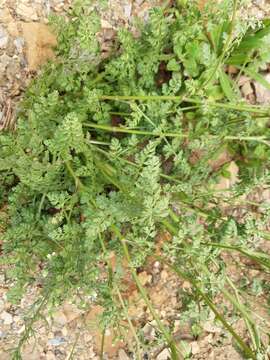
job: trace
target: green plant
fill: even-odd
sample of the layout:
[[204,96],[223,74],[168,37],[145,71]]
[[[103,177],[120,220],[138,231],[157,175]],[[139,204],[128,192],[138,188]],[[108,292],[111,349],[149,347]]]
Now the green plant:
[[[20,106],[16,132],[1,134],[0,139],[0,182],[3,190],[0,200],[8,205],[8,223],[3,238],[7,264],[13,264],[7,274],[17,280],[9,299],[16,300],[21,297],[26,285],[38,281],[42,287],[43,304],[55,305],[79,292],[104,306],[104,329],[123,315],[115,304],[115,298],[119,298],[125,314],[125,305],[121,297],[122,279],[124,275],[120,259],[124,256],[128,262],[132,276],[171,350],[173,360],[177,359],[182,349],[177,346],[170,332],[159,319],[136,275],[136,268],[142,266],[155,249],[155,237],[164,228],[172,234],[172,241],[165,243],[161,260],[181,277],[190,281],[194,289],[190,302],[213,311],[216,317],[231,334],[245,356],[256,359],[266,351],[260,340],[260,330],[226,272],[226,264],[221,255],[223,251],[238,252],[258,263],[263,271],[269,272],[270,262],[269,256],[260,251],[260,243],[265,237],[265,226],[269,221],[269,209],[259,216],[255,216],[248,204],[245,219],[224,212],[221,204],[228,203],[232,208],[256,187],[269,184],[270,131],[268,125],[269,107],[251,105],[242,100],[233,77],[226,71],[228,63],[238,66],[241,72],[257,74],[258,67],[268,60],[265,49],[268,45],[270,28],[268,21],[258,23],[238,16],[242,1],[225,0],[219,4],[212,2],[200,12],[195,1],[181,2],[174,6],[153,9],[146,25],[138,24],[141,34],[137,39],[127,30],[120,30],[109,57],[102,59],[95,36],[98,30],[99,18],[94,6],[90,10],[89,5],[81,1],[74,5],[69,23],[56,19],[54,24],[59,34],[58,61],[45,66],[42,74],[29,87]],[[252,343],[247,345],[214,303],[215,296],[220,293],[233,304],[236,314],[245,318]],[[239,167],[238,180],[226,195],[214,187],[220,174],[231,176],[224,164],[214,168],[213,163],[225,150]],[[120,270],[113,271],[107,260],[111,251],[117,255]],[[109,271],[104,280],[104,269]]]

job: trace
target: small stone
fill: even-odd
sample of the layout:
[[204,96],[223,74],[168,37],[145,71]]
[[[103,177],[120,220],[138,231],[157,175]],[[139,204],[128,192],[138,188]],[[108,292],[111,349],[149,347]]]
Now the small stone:
[[161,273],[161,278],[164,282],[165,281],[168,279],[168,274],[164,269]]
[[253,93],[253,90],[251,86],[250,82],[246,82],[242,87],[241,89],[243,96],[247,97],[249,95]]
[[46,360],[56,360],[56,358],[53,352],[49,351],[46,353]]
[[101,19],[101,28],[104,29],[112,29],[113,27],[107,20]]
[[9,38],[8,34],[4,28],[0,26],[0,49],[5,49],[8,43],[8,38]]
[[191,351],[193,355],[199,354],[200,352],[200,348],[198,344],[198,342],[194,341],[195,342],[191,342]]
[[153,276],[149,275],[146,271],[144,271],[140,273],[139,274],[138,276],[140,281],[143,286],[145,286],[147,284],[151,283],[152,277]]
[[240,86],[240,87],[244,85],[245,83],[250,81],[250,77],[249,79],[247,76],[242,75],[242,77],[241,75],[238,82],[238,86]]
[[15,37],[19,36],[18,23],[13,21],[7,24],[7,30],[10,35],[10,36]]
[[237,74],[239,71],[235,66],[231,65],[229,65],[228,68],[228,72],[231,74]]
[[126,4],[128,5],[124,5],[124,13],[127,18],[130,19],[132,10],[132,4]]
[[214,323],[211,322],[206,322],[203,326],[203,328],[206,332],[211,333],[221,333],[222,330],[220,330],[222,329],[212,324]]
[[53,319],[54,323],[55,323],[59,325],[63,325],[61,326],[65,325],[68,321],[68,320],[64,313],[62,312],[64,311],[58,311],[53,315]]
[[25,325],[21,326],[22,327],[18,330],[18,334],[22,334],[25,330]]
[[0,339],[1,339],[5,338],[6,334],[6,333],[0,330]]
[[124,350],[122,349],[120,349],[118,353],[118,359],[121,360],[130,360],[128,356]]
[[92,341],[93,340],[93,336],[88,332],[84,335],[84,341],[87,342],[87,343]]
[[169,360],[171,359],[171,355],[169,350],[167,348],[165,349],[161,352],[159,354],[156,359],[157,360]]
[[65,335],[65,338],[68,334],[68,331],[66,327],[63,327],[61,330],[61,331],[64,337]]
[[190,290],[192,287],[190,283],[191,282],[185,281],[184,281],[182,285],[182,288],[186,290]]
[[17,15],[21,17],[25,20],[34,20],[34,21],[38,20],[38,17],[36,11],[32,5],[28,5],[21,3],[17,6],[16,11]]
[[49,340],[48,339],[48,344],[54,346],[58,346],[64,344],[66,342],[65,338],[61,337],[56,337],[54,338],[53,338]]
[[[5,304],[3,300],[1,298],[0,300],[0,312],[2,312],[4,310],[5,306]],[[4,115],[3,111],[0,111],[0,123]]]
[[[256,97],[257,102],[260,104],[270,104],[270,90],[265,87],[259,83],[258,82],[254,82]],[[270,73],[269,73],[265,75],[264,78],[269,84],[270,86]]]
[[142,330],[145,338],[146,340],[151,341],[155,339],[156,335],[155,329],[151,324],[147,323],[143,328]]
[[18,52],[18,53],[22,53],[23,52],[24,40],[23,38],[19,37],[14,40],[14,44]]
[[3,321],[5,325],[11,325],[13,321],[13,319],[12,315],[5,311],[3,313],[2,311],[1,318]]
[[105,28],[103,31],[103,37],[105,41],[108,40],[110,40],[114,38],[115,34],[116,33],[114,29]]
[[5,9],[0,9],[0,23],[8,23],[12,21],[12,17],[9,10],[7,9],[9,8],[3,8]]

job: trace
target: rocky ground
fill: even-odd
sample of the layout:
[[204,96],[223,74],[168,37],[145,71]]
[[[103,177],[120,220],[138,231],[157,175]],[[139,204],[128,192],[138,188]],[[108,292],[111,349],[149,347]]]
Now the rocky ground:
[[[14,123],[17,104],[31,78],[37,74],[41,65],[54,55],[52,48],[57,42],[47,25],[48,17],[51,13],[66,13],[72,0],[0,0],[0,129],[10,126]],[[74,304],[66,302],[52,314],[45,314],[47,322],[40,320],[35,325],[36,333],[23,349],[23,360],[38,360],[71,359],[78,360],[99,359],[98,354],[101,344],[101,336],[96,319],[101,310],[98,306],[82,311]],[[184,325],[179,322],[179,310],[181,306],[180,291],[190,292],[190,284],[179,280],[158,262],[149,260],[149,264],[139,275],[141,281],[147,288],[153,303],[164,323],[173,325],[176,343],[185,340],[193,359],[237,360],[242,358],[232,345],[231,340],[215,322],[212,316],[204,325],[203,333],[198,339],[194,338],[188,321]],[[14,306],[8,302],[6,294],[10,284],[5,280],[4,269],[0,274],[0,360],[11,360],[10,351],[14,347],[25,330],[24,318],[37,298],[39,287],[30,287],[19,306]],[[145,350],[144,359],[169,360],[169,352],[162,344],[157,345],[155,340],[158,336],[155,322],[135,288],[130,284],[126,297],[130,304],[129,315],[149,345]],[[109,0],[109,9],[102,19],[102,29],[103,47],[114,35],[118,26],[130,26],[134,14],[147,19],[147,11],[155,1],[134,0]],[[113,331],[107,330],[105,335],[104,358],[126,360],[134,358],[131,352],[133,341],[129,331],[126,335],[126,344],[120,341],[113,343]],[[261,102],[269,101],[269,94],[255,86],[257,90],[256,95],[248,79],[242,78],[242,92],[246,97],[263,96]],[[269,1],[258,0],[251,10],[262,18],[270,7]],[[244,270],[237,267],[237,258],[231,260],[231,273],[245,276]],[[238,320],[235,328],[245,336],[244,323]],[[268,318],[267,311],[264,305],[257,310],[262,318]],[[259,294],[259,303],[264,304],[264,297]],[[253,277],[259,274],[247,274]]]

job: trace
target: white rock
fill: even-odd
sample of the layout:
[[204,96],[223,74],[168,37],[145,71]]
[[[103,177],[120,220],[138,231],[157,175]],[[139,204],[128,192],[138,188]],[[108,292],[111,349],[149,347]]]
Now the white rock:
[[112,29],[113,27],[107,20],[101,19],[101,28],[106,29]]
[[250,78],[244,75],[240,76],[240,77],[238,81],[238,86],[240,86],[240,87],[244,85],[245,83],[250,81]]
[[206,332],[211,333],[221,333],[222,331],[222,329],[216,326],[211,322],[206,322],[203,326],[203,328]]
[[241,90],[244,97],[245,95],[245,97],[253,93],[253,90],[251,85],[250,82],[246,82],[242,87]]
[[5,325],[9,325],[12,324],[13,320],[13,319],[12,315],[5,311],[1,314],[1,319],[2,319]]
[[18,330],[18,334],[22,334],[25,330],[25,325],[21,326],[22,327]]
[[46,360],[56,360],[56,358],[53,352],[50,351],[46,353]]
[[124,12],[125,16],[129,19],[131,16],[132,8],[132,4],[127,4],[129,5],[124,5]]
[[150,341],[154,340],[156,336],[155,328],[151,325],[151,324],[147,323],[146,324],[143,328],[142,330],[144,334],[145,339],[149,340]]
[[18,52],[18,53],[22,53],[23,52],[24,40],[22,37],[18,37],[14,40],[14,44]]
[[120,349],[118,353],[118,359],[121,360],[129,360],[129,358],[125,351],[122,349]]
[[191,343],[191,350],[193,355],[199,354],[200,352],[200,348],[198,344],[199,343],[195,341]]
[[28,5],[21,3],[17,6],[16,10],[17,14],[21,17],[26,20],[34,20],[34,21],[38,20],[38,17],[36,11],[33,7],[32,5]]
[[64,326],[62,325],[64,325],[68,322],[67,318],[63,312],[61,311],[57,311],[53,316],[53,322],[56,324]]
[[171,359],[171,355],[169,350],[167,348],[165,349],[158,355],[156,359],[159,360],[167,360]]
[[63,344],[67,341],[62,337],[55,337],[55,338],[48,340],[49,345],[56,346],[58,346]]
[[8,43],[8,38],[9,38],[8,34],[4,28],[0,26],[0,49],[2,49],[6,48],[6,47]]
[[[257,82],[254,82],[256,97],[257,102],[261,104],[270,104],[270,90],[266,89],[264,86]],[[265,75],[264,78],[269,84],[270,86],[270,73],[269,73]]]

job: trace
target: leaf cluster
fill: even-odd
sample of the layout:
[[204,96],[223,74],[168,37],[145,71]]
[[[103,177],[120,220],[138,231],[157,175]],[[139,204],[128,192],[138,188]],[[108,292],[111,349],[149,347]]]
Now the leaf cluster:
[[[15,300],[20,298],[26,285],[37,280],[53,305],[78,292],[95,299],[107,309],[112,309],[112,291],[114,281],[120,288],[124,272],[121,260],[126,254],[114,228],[118,229],[128,245],[131,256],[131,268],[143,267],[148,255],[155,253],[157,234],[165,228],[173,234],[173,240],[164,244],[162,255],[183,271],[183,276],[195,278],[206,298],[197,291],[195,299],[200,302],[216,295],[226,282],[226,265],[220,256],[224,245],[238,251],[243,251],[269,270],[269,260],[258,255],[257,251],[264,231],[257,231],[258,223],[265,224],[269,221],[269,212],[259,218],[248,212],[246,222],[236,216],[224,214],[219,204],[232,199],[214,190],[220,175],[226,175],[226,163],[215,169],[211,165],[225,150],[239,167],[239,180],[230,191],[234,202],[258,184],[269,184],[269,125],[264,119],[269,115],[269,109],[249,105],[242,100],[233,77],[227,70],[229,65],[238,66],[241,72],[256,70],[269,59],[265,57],[270,26],[268,22],[254,23],[235,18],[235,1],[224,1],[200,10],[195,1],[181,2],[176,6],[151,9],[148,23],[139,25],[140,37],[135,37],[126,29],[119,30],[111,55],[105,59],[101,56],[96,34],[99,28],[99,18],[96,7],[88,7],[82,2],[75,4],[69,23],[59,18],[54,23],[59,32],[58,61],[45,66],[41,75],[30,86],[20,107],[16,132],[0,134],[0,182],[2,190],[0,201],[8,204],[9,221],[4,236],[4,250],[9,264],[14,264],[9,274],[18,280],[10,295]],[[113,275],[104,276],[104,268],[108,267],[108,258],[112,253],[117,255],[118,266]],[[191,309],[196,308],[193,295]],[[215,263],[215,271],[209,271]],[[258,352],[261,345],[256,344]]]

